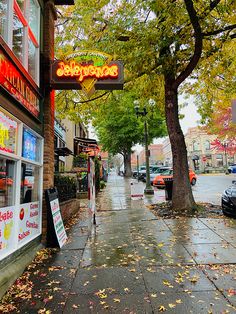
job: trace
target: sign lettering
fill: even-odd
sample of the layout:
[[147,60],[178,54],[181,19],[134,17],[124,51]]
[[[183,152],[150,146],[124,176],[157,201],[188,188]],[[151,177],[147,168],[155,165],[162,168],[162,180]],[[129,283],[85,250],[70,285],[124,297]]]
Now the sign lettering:
[[23,77],[17,69],[5,55],[0,48],[0,85],[4,88],[16,99],[35,116],[38,117],[39,115],[39,100],[36,94]]

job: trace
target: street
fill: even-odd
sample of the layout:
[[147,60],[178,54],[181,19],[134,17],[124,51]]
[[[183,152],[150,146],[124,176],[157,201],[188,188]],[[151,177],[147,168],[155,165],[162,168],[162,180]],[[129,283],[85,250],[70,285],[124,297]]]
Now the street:
[[[236,180],[236,175],[234,174],[224,175],[226,174],[207,174],[209,175],[199,174],[201,175],[197,175],[197,181],[196,185],[192,187],[194,197],[196,202],[206,202],[211,203],[215,205],[220,205],[221,203],[221,196],[223,192],[227,187],[231,185],[233,180]],[[165,200],[165,193],[164,189],[160,189],[154,188],[155,194],[155,201],[160,202],[166,201]]]

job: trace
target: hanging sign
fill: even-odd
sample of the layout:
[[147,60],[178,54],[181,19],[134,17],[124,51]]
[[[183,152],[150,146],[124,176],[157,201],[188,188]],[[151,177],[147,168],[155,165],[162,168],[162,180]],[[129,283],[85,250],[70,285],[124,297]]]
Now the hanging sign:
[[36,93],[17,68],[4,53],[0,47],[0,85],[18,101],[32,114],[38,118],[40,113],[39,106],[39,98]]
[[122,61],[112,61],[112,57],[107,54],[95,51],[85,50],[87,51],[80,51],[69,55],[63,60],[54,60],[51,66],[51,89],[80,89],[88,96],[92,95],[95,90],[116,90],[123,89],[124,79],[124,71]]

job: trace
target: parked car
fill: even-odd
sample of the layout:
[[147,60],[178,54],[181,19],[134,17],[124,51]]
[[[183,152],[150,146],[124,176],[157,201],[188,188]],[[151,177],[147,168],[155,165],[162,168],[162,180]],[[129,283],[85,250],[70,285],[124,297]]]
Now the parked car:
[[233,184],[225,190],[224,190],[223,194],[221,198],[221,204],[223,213],[228,216],[235,217],[236,219],[236,181],[232,181]]
[[[154,178],[153,182],[153,186],[155,186],[159,188],[163,188],[165,187],[165,183],[164,181],[165,179],[169,179],[173,178],[173,169],[169,169],[160,174],[159,174]],[[191,185],[195,185],[197,180],[197,177],[194,171],[190,169],[189,172],[189,176]]]
[[[172,168],[165,166],[160,166],[157,168],[152,172],[150,172],[150,182],[152,186],[153,182],[153,181],[155,177],[159,174],[161,174],[167,170],[169,170]],[[143,175],[142,181],[145,182],[146,182],[146,172],[145,175]]]
[[236,173],[236,164],[233,164],[228,167],[228,172],[231,173]]

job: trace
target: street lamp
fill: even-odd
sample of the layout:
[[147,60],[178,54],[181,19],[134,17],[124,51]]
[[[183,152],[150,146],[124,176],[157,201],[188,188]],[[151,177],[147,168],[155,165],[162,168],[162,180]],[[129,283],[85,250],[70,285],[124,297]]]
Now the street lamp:
[[228,144],[227,142],[223,142],[222,145],[224,147],[225,161],[225,166],[226,170],[225,173],[228,174],[229,174],[228,169],[228,158],[227,154]]
[[[135,107],[134,107],[137,117],[139,116],[143,116],[144,118],[144,132],[145,150],[146,169],[146,187],[144,191],[145,194],[153,195],[154,193],[154,191],[151,185],[150,180],[150,176],[149,159],[150,153],[148,149],[148,128],[147,123],[146,116],[148,112],[147,111],[146,106],[144,106],[143,111],[139,110],[139,102],[140,101],[136,100],[134,102]],[[149,105],[152,106],[155,104],[155,101],[152,99],[149,100]]]

